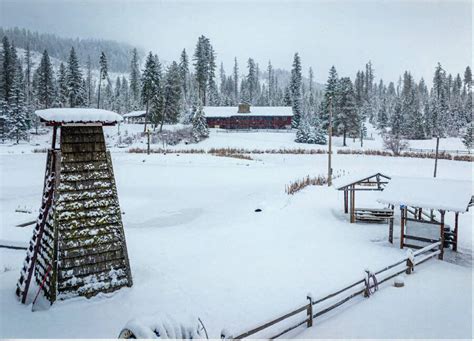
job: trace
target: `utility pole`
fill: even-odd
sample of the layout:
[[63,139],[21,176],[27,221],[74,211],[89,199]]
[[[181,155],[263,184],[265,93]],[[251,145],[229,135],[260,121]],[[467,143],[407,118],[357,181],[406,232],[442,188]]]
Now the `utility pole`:
[[332,167],[331,163],[332,149],[332,97],[333,96],[329,97],[329,115],[328,136],[328,182],[327,180],[328,186],[332,186]]
[[434,178],[436,178],[437,174],[438,155],[439,145],[439,136],[437,136],[436,139],[436,144],[435,161],[434,174]]

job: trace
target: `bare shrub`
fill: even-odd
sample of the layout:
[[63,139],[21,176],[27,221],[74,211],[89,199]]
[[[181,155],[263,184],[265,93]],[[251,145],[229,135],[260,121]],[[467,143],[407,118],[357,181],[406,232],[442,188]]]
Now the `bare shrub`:
[[387,149],[391,150],[395,156],[399,156],[401,152],[409,146],[408,142],[404,140],[400,137],[395,135],[389,134],[385,134],[381,137],[383,138],[384,147]]

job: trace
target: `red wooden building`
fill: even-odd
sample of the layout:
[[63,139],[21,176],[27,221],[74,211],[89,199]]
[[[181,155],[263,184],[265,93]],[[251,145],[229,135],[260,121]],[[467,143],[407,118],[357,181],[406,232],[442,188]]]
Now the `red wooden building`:
[[291,129],[291,123],[293,115],[291,107],[271,107],[257,106],[251,107],[247,104],[239,104],[239,107],[211,107],[207,106],[203,108],[209,128],[236,129]]

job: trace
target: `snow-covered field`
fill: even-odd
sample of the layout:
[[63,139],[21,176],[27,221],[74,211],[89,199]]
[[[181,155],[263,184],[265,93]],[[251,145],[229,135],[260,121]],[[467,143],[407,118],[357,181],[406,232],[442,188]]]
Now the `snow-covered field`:
[[[211,337],[217,338],[222,328],[239,333],[306,303],[306,295],[309,291],[316,297],[329,293],[361,277],[365,268],[378,268],[404,257],[406,251],[397,248],[398,221],[395,222],[395,245],[387,243],[388,229],[386,224],[350,224],[343,213],[342,194],[329,187],[309,187],[293,196],[284,194],[285,184],[308,175],[326,174],[326,155],[252,155],[252,161],[201,154],[157,154],[147,155],[123,153],[123,149],[113,148],[113,160],[134,282],[134,287],[90,299],[78,298],[55,303],[48,311],[31,312],[31,306],[20,305],[13,293],[25,251],[0,249],[0,338],[75,338],[80,337],[115,338],[127,321],[134,317],[152,314],[169,314],[176,320],[187,320],[189,315],[200,316]],[[404,288],[396,289],[387,284],[370,299],[360,299],[315,322],[315,328],[302,328],[287,336],[310,338],[430,338],[472,338],[472,212],[460,215],[460,252],[448,262],[433,260],[417,268],[415,274],[406,278]],[[35,219],[41,196],[46,153],[31,153],[32,145],[0,146],[0,239],[2,243],[28,244],[32,227],[20,228],[16,224]],[[431,176],[434,160],[334,154],[333,169],[353,173],[379,171],[388,175]],[[213,131],[209,139],[197,145],[184,145],[179,148],[229,147],[271,149],[305,147],[292,142],[294,133],[227,133]],[[472,180],[472,163],[440,160],[438,172],[440,177]],[[377,206],[375,192],[358,196],[358,203]],[[32,142],[45,147],[49,142],[49,136],[42,136]],[[17,207],[32,209],[32,214],[14,212]],[[373,143],[381,147],[380,140],[366,141],[367,149]],[[439,148],[454,149],[454,141],[441,141],[451,145]],[[107,127],[109,136],[117,130]],[[128,126],[137,131],[140,126]],[[448,224],[454,218],[448,214]]]

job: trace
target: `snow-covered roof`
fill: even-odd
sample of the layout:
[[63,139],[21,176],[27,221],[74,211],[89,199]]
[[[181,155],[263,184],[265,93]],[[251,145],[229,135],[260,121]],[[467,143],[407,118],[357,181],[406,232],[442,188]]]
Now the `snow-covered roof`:
[[412,177],[393,177],[390,182],[376,200],[381,203],[397,205],[404,205],[423,208],[434,209],[440,209],[457,212],[465,212],[472,197],[472,185],[470,181],[457,180],[451,179],[428,178]]
[[38,110],[35,112],[41,119],[50,123],[56,123],[60,124],[65,123],[92,123],[113,124],[122,121],[122,117],[118,114],[114,112],[100,109],[84,108],[49,108],[51,109]]
[[268,106],[250,106],[250,113],[238,113],[238,106],[213,107],[215,106],[206,106],[202,108],[206,117],[220,117],[243,116],[293,116],[292,108],[284,106],[276,106],[272,107]]
[[379,175],[385,179],[389,179],[391,178],[387,175],[377,172],[373,172],[369,173],[355,173],[335,179],[334,178],[333,185],[337,190],[343,189],[343,188],[361,181],[363,181]]
[[147,111],[133,111],[129,113],[123,115],[124,118],[137,117],[144,116],[146,112]]

